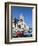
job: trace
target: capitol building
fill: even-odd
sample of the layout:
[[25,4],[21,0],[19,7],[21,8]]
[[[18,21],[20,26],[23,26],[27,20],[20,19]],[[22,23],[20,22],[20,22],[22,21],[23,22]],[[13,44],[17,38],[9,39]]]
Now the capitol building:
[[[12,24],[12,32],[18,32],[18,31],[23,32],[28,32],[29,31],[29,27],[24,20],[24,16],[21,14],[18,19],[14,18],[13,17]],[[14,34],[15,33],[13,33],[13,34]]]

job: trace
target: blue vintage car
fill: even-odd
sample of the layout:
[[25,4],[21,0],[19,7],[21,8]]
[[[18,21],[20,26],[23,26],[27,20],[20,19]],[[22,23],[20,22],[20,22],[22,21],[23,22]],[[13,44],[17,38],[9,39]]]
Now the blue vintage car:
[[29,32],[24,32],[23,35],[27,37],[32,37],[32,31],[27,31]]

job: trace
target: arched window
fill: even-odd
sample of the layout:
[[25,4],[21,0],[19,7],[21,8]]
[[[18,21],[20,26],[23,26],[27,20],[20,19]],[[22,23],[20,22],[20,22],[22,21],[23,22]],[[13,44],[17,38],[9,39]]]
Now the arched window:
[[21,25],[18,25],[19,28],[21,28]]

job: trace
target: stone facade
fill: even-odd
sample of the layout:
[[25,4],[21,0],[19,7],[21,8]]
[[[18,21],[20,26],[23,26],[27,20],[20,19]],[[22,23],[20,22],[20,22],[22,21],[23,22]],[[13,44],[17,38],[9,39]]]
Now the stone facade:
[[[29,26],[26,24],[26,22],[24,22],[24,16],[22,14],[19,16],[19,20],[17,22],[15,21],[16,19],[14,19],[12,20],[12,27],[14,30],[12,30],[17,32],[17,31],[25,31],[25,32],[28,32],[29,31]],[[16,22],[16,23],[15,22]]]

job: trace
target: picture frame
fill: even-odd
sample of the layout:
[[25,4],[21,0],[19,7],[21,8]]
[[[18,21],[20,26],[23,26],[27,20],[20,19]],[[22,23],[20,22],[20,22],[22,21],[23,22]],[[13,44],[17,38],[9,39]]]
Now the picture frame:
[[37,42],[37,4],[24,3],[14,2],[5,2],[5,44],[9,44],[18,43],[26,43],[33,42]]

